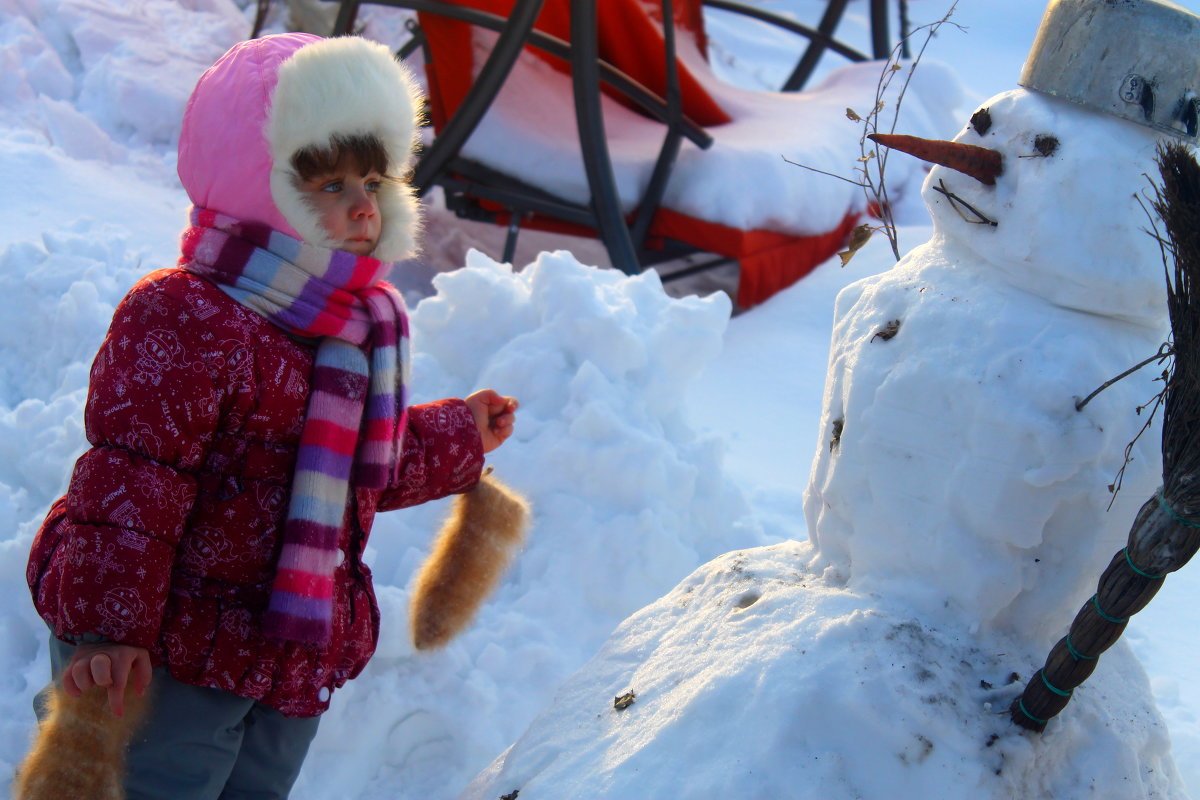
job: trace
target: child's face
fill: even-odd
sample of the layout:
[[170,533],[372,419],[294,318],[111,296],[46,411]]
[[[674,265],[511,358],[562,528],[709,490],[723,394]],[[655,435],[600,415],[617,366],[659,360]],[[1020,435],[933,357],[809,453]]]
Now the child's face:
[[322,226],[339,249],[361,256],[368,256],[374,251],[380,235],[382,223],[379,211],[377,193],[384,177],[374,170],[363,173],[358,164],[349,159],[332,170],[303,182],[300,187],[320,216]]

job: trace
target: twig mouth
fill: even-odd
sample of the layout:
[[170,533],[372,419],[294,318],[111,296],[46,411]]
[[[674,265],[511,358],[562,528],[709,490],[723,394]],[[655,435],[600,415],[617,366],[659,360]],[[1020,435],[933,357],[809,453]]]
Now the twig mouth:
[[944,180],[939,180],[939,185],[930,188],[946,197],[952,209],[965,221],[972,224],[982,224],[993,228],[998,227],[998,222],[991,219],[956,194],[947,189]]
[[988,186],[994,186],[997,177],[1003,173],[1003,160],[1000,152],[986,147],[944,140],[934,140],[905,135],[868,133],[869,140],[886,147],[913,155],[926,161],[953,169],[973,178]]

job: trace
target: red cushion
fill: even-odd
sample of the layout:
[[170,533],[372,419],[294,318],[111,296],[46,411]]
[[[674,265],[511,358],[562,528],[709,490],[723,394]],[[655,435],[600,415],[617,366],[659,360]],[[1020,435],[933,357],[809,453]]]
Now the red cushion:
[[[660,18],[650,12],[659,4],[630,0],[603,0],[598,3],[597,35],[599,56],[661,96],[666,93],[665,47]],[[427,66],[433,122],[439,130],[462,102],[473,81],[475,65],[471,57],[471,25],[436,14],[423,12],[418,16],[434,62]],[[684,113],[701,126],[718,125],[730,121],[730,117],[721,109],[684,65],[679,64],[679,77]],[[546,0],[535,25],[535,29],[570,42],[570,0]],[[700,51],[704,52],[702,18],[693,3],[680,3],[675,15],[682,28],[680,34],[693,36]],[[452,0],[451,4],[481,10],[508,17],[515,0]],[[570,69],[565,62],[531,46],[530,51],[565,73]]]

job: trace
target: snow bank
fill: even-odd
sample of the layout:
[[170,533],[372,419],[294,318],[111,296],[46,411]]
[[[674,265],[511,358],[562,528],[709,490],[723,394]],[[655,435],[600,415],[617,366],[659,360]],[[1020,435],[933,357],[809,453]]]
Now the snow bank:
[[[555,684],[585,659],[620,620],[664,591],[696,565],[740,543],[763,542],[740,493],[724,476],[720,444],[712,437],[698,437],[682,419],[681,406],[697,373],[718,353],[731,308],[726,295],[674,300],[664,294],[655,272],[632,278],[580,265],[569,253],[544,254],[520,272],[473,252],[465,269],[436,277],[437,294],[421,302],[413,312],[415,400],[461,395],[486,385],[519,398],[521,406],[514,438],[489,458],[500,478],[528,496],[534,509],[534,524],[518,563],[469,631],[442,652],[416,655],[409,643],[406,611],[412,574],[426,551],[445,504],[433,504],[378,517],[369,555],[384,611],[383,642],[363,677],[347,686],[325,718],[310,759],[321,767],[305,771],[297,790],[307,796],[388,796],[399,784],[410,797],[448,797],[514,737],[550,697]],[[363,761],[378,766],[364,773]]]
[[[916,619],[906,604],[845,589],[799,567],[812,558],[809,544],[789,542],[727,554],[700,568],[656,602],[627,619],[594,658],[561,686],[553,701],[526,733],[460,794],[458,800],[491,800],[518,790],[521,800],[705,800],[716,797],[804,800],[836,798],[938,798],[954,800],[1183,798],[1162,718],[1141,700],[1148,692],[1147,676],[1123,644],[1110,651],[1050,736],[1036,738],[1009,723],[1006,704],[1024,687],[1015,680],[1026,667],[1009,640],[981,640],[948,617]],[[634,703],[619,711],[613,701],[631,691]]]
[[[528,496],[536,513],[527,548],[475,625],[441,653],[417,654],[408,642],[407,607],[411,579],[445,510],[445,501],[379,517],[368,553],[383,611],[382,645],[365,674],[342,691],[323,724],[297,791],[299,797],[393,796],[398,783],[413,797],[447,797],[517,735],[563,677],[585,659],[620,620],[667,589],[697,564],[731,548],[764,542],[738,489],[725,477],[719,440],[697,436],[683,419],[683,403],[696,376],[719,352],[731,309],[729,297],[671,299],[652,272],[633,278],[580,265],[569,253],[546,254],[520,272],[473,252],[466,268],[436,278],[437,293],[412,312],[415,401],[463,395],[488,385],[522,400],[516,435],[489,459],[504,480]],[[0,427],[5,467],[0,467],[0,516],[17,535],[0,546],[0,588],[13,598],[27,597],[23,573],[30,538],[48,504],[64,489],[72,460],[84,447],[81,424],[89,361],[125,288],[151,267],[118,228],[81,224],[69,232],[0,250],[0,312],[15,323],[2,332],[6,358],[0,364]],[[17,614],[7,615],[0,634],[7,644],[0,662],[19,707],[26,708],[47,677],[46,631],[25,601]],[[32,717],[26,712],[9,716],[0,732],[0,762],[15,763],[25,746]]]

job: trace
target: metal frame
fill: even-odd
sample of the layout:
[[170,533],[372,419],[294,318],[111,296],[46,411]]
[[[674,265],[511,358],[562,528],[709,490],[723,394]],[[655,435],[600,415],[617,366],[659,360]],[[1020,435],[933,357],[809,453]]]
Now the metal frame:
[[[738,0],[701,0],[704,6],[734,13],[759,20],[807,38],[810,42],[792,72],[781,87],[780,91],[798,91],[806,85],[824,52],[828,49],[854,62],[887,58],[891,52],[888,0],[870,0],[869,14],[872,52],[869,56],[835,39],[834,34],[849,0],[831,0],[816,29],[790,18]],[[899,8],[900,34],[904,57],[908,56],[907,47],[908,27],[907,0],[897,0]]]
[[[599,57],[596,22],[599,0],[571,0],[570,43],[533,28],[545,0],[516,0],[508,18],[440,0],[366,0],[374,4],[435,14],[499,32],[499,38],[462,103],[418,161],[411,181],[420,196],[437,184],[447,191],[447,203],[461,217],[495,220],[495,215],[478,206],[477,200],[493,201],[510,210],[504,260],[511,260],[522,215],[535,213],[596,229],[614,266],[631,275],[648,265],[697,251],[684,243],[670,243],[666,253],[647,250],[643,243],[664,194],[670,173],[685,138],[706,149],[713,138],[683,114],[673,25],[664,25],[666,95],[664,99]],[[457,156],[500,91],[523,48],[529,45],[570,62],[577,128],[591,197],[586,207],[567,201],[501,173]],[[622,214],[605,133],[601,102],[603,84],[613,88],[665,126],[664,138],[650,178],[630,224]],[[849,0],[831,0],[816,29],[737,0],[701,0],[705,6],[747,15],[809,38],[809,44],[782,89],[789,92],[803,87],[827,49],[854,61],[868,60],[868,56],[832,38]],[[887,0],[870,0],[874,58],[888,56]],[[332,35],[352,33],[362,0],[329,0],[341,3]],[[672,0],[662,0],[664,21],[674,19]],[[410,54],[422,43],[410,40],[398,51],[398,56]],[[676,275],[698,270],[692,267]]]

